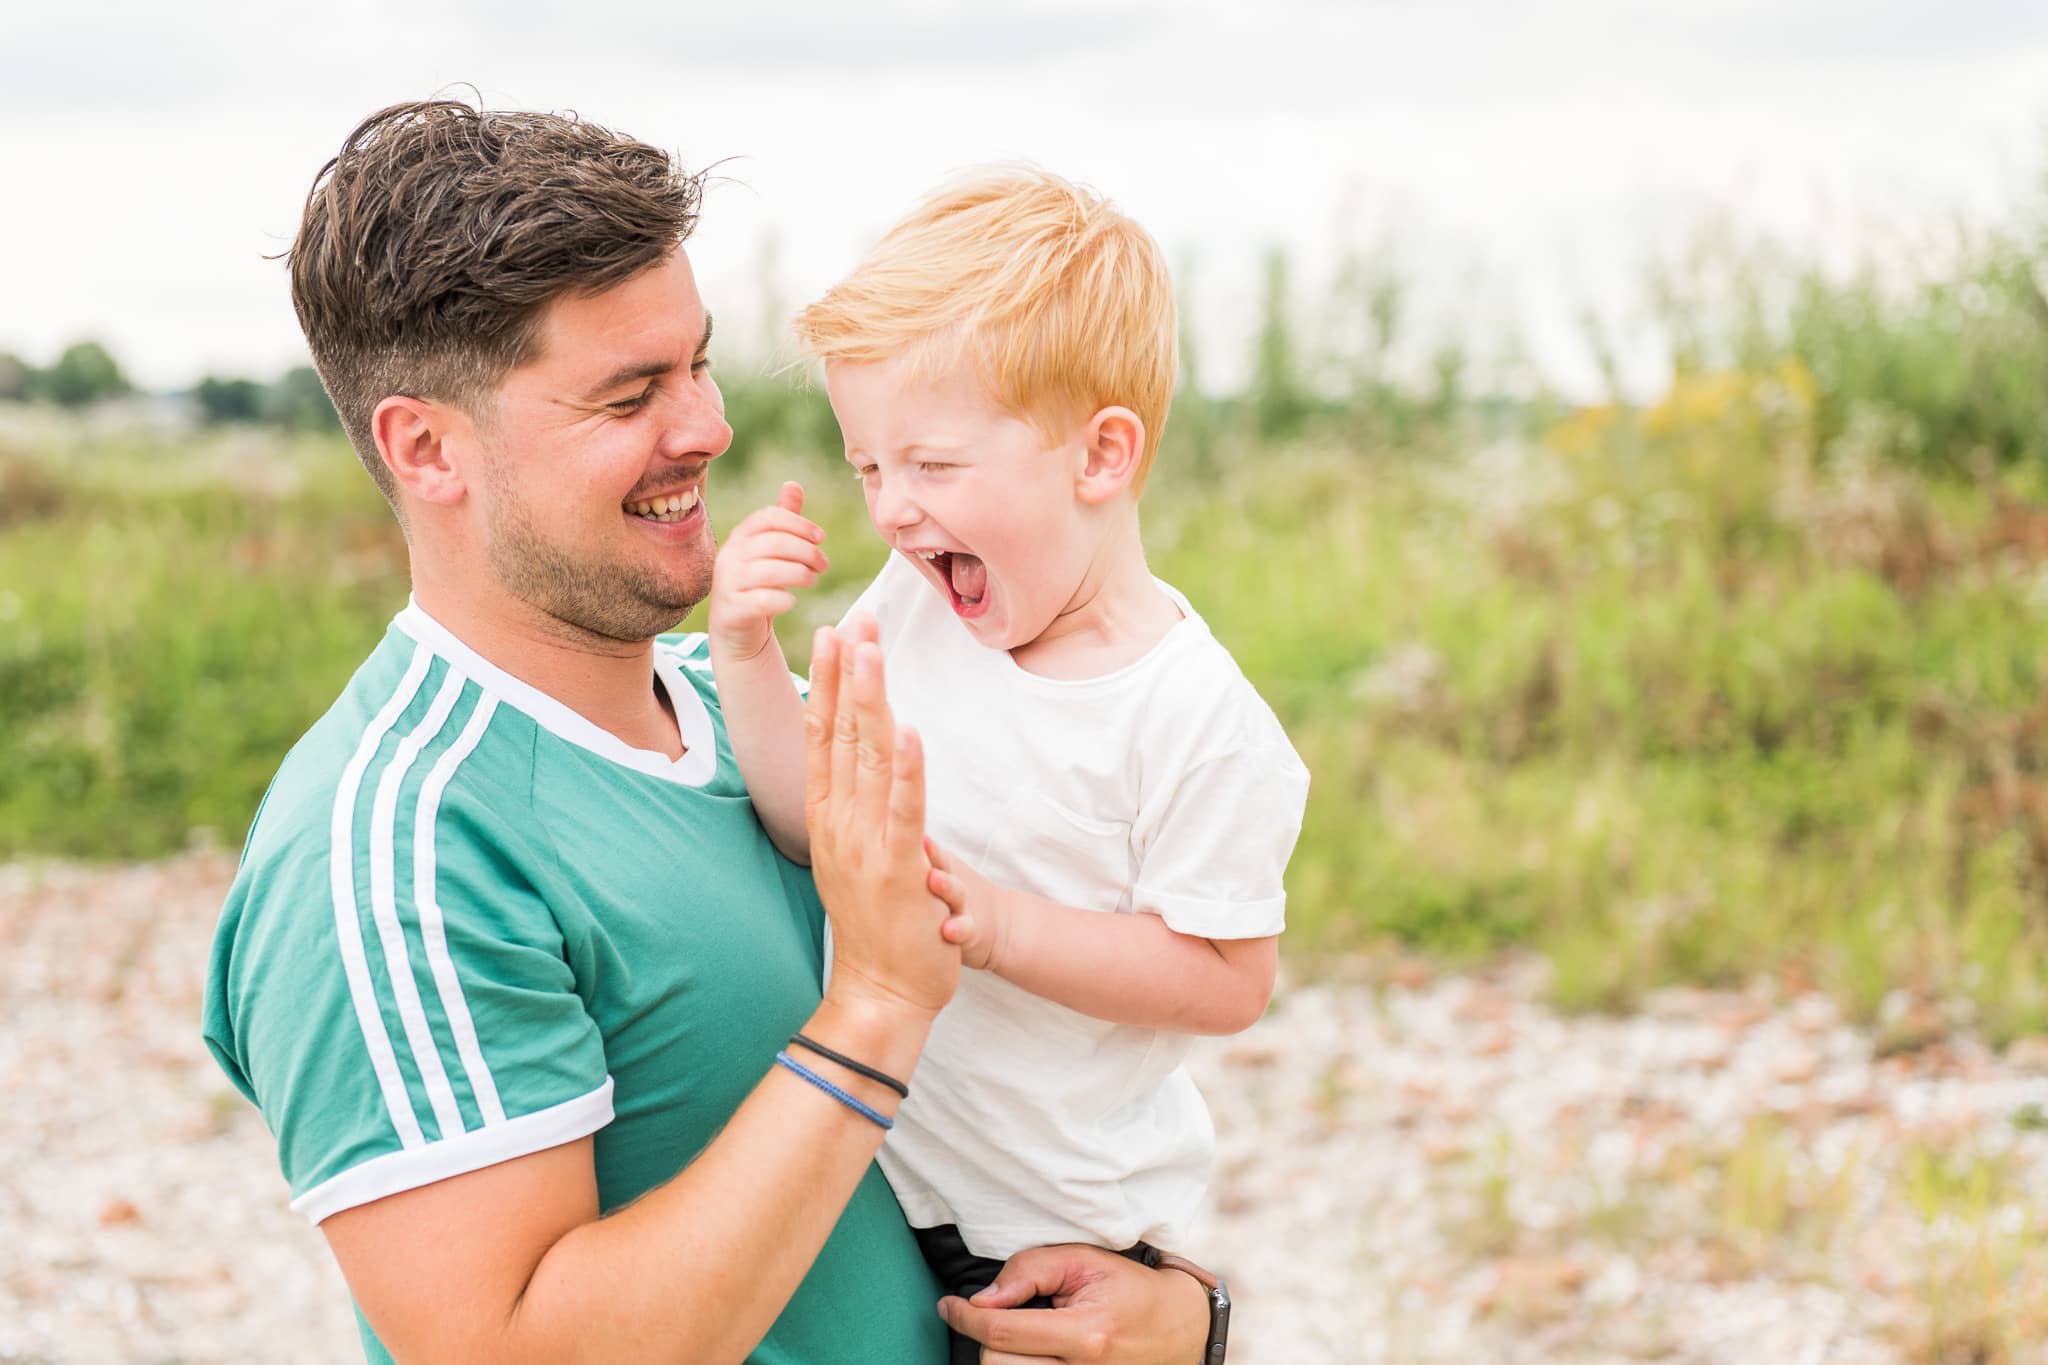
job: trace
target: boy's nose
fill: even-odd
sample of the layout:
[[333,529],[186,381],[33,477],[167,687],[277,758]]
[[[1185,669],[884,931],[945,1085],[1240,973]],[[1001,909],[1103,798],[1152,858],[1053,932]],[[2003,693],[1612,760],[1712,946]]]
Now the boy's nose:
[[895,489],[885,480],[877,493],[874,508],[874,519],[878,530],[886,535],[893,535],[915,525],[921,518],[921,512],[912,499]]

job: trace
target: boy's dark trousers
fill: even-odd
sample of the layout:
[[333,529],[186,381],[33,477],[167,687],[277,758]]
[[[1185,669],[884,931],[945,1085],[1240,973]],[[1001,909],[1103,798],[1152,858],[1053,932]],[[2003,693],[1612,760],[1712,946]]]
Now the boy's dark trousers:
[[[1005,1262],[975,1255],[968,1249],[955,1224],[934,1227],[913,1229],[921,1251],[945,1293],[968,1298],[994,1282]],[[982,1345],[956,1332],[950,1332],[951,1365],[979,1365]],[[1145,1242],[1117,1253],[1148,1267],[1156,1267],[1159,1251]],[[1022,1306],[1032,1308],[1052,1308],[1052,1299],[1040,1295]]]

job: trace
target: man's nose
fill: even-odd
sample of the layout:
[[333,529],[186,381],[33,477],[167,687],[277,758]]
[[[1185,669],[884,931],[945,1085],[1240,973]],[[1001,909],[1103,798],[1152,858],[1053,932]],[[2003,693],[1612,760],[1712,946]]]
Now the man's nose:
[[729,449],[734,433],[724,416],[724,404],[714,383],[692,381],[663,397],[660,415],[662,424],[657,443],[658,453],[665,458],[676,460],[717,457]]

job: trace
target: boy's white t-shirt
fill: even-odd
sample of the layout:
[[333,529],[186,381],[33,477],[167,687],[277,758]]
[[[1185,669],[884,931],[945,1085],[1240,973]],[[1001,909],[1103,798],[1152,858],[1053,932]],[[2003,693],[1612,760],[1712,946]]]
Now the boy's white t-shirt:
[[[1309,776],[1274,715],[1184,597],[1161,582],[1184,616],[1142,659],[1103,677],[1075,681],[1041,678],[976,641],[920,573],[894,555],[853,607],[877,618],[893,714],[920,730],[926,754],[928,832],[943,848],[997,882],[1095,912],[1158,913],[1173,930],[1210,939],[1266,938],[1283,928],[1283,872],[1299,832]],[[957,1223],[971,1252],[1000,1260],[1026,1247],[1077,1240],[1120,1250],[1141,1241],[1182,1246],[1209,1174],[1215,1138],[1206,1107],[1184,1067],[1189,1035],[1104,1022],[1029,993],[986,971],[968,970],[935,1025],[879,1161],[913,1227]]]

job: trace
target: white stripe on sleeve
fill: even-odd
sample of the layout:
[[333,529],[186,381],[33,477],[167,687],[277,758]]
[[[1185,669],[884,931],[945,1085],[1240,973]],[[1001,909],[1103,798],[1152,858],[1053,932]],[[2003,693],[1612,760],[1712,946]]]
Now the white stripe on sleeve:
[[355,804],[366,769],[393,725],[414,698],[430,667],[432,655],[424,645],[418,647],[396,691],[371,721],[342,775],[335,799],[330,830],[330,882],[338,944],[360,1030],[393,1125],[404,1149],[424,1146],[424,1138],[396,1060],[370,978],[356,895],[353,821]]
[[436,896],[435,830],[440,800],[455,771],[480,742],[498,704],[498,698],[487,693],[480,698],[462,734],[434,765],[419,794],[414,839],[414,899],[420,922],[421,935],[449,1027],[486,1126],[502,1124],[506,1118],[494,1080],[482,1054],[475,1028],[447,944],[444,918]]
[[396,904],[395,833],[400,788],[423,748],[440,734],[467,681],[451,666],[425,717],[399,745],[381,777],[373,804],[370,833],[370,882],[372,911],[383,950],[385,966],[402,1024],[443,1140],[461,1134],[465,1127],[422,1004]]

